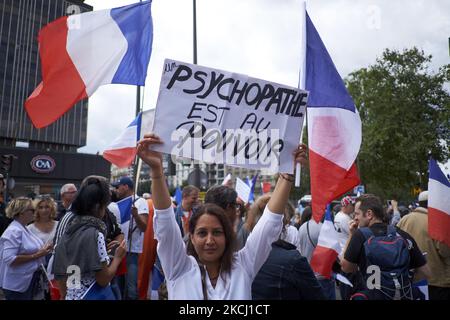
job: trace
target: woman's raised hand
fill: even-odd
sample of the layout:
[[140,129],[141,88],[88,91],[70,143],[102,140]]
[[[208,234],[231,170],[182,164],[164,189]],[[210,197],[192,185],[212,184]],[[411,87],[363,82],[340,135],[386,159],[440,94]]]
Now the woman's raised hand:
[[152,145],[159,144],[163,143],[159,137],[152,133],[144,135],[144,138],[138,142],[137,149],[137,154],[144,162],[148,164],[153,171],[162,170],[162,156],[160,152],[153,151],[148,148]]
[[302,165],[300,166],[306,167],[309,165],[309,161],[307,157],[307,153],[308,149],[306,145],[304,144],[299,144],[299,146],[293,151],[294,161],[295,163],[299,163]]

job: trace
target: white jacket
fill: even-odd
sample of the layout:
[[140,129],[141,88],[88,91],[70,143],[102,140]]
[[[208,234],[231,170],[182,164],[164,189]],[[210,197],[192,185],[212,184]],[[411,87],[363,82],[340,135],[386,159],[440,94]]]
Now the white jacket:
[[0,288],[23,293],[29,288],[34,272],[39,268],[40,264],[44,262],[44,258],[35,259],[29,262],[23,263],[19,265],[13,266],[10,264],[15,260],[18,255],[26,255],[33,254],[43,247],[43,242],[20,223],[14,220],[4,232],[0,239]]

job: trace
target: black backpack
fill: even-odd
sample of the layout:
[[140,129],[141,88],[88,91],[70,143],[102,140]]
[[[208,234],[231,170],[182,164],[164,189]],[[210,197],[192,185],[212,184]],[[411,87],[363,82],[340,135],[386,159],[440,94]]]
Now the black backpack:
[[[371,265],[378,266],[380,270],[380,287],[375,289],[380,291],[389,300],[412,299],[412,287],[411,276],[409,268],[410,263],[409,244],[402,236],[397,233],[396,229],[392,226],[388,225],[386,235],[376,237],[369,227],[360,228],[361,231],[365,238],[364,246],[366,258],[367,267],[370,267]],[[366,273],[365,277],[366,282],[370,275]]]

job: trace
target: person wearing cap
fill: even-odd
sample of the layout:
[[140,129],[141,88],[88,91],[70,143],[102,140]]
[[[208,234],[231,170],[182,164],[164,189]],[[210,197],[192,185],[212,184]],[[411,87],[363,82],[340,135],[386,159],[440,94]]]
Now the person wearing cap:
[[427,261],[431,272],[428,282],[429,300],[450,300],[450,248],[443,243],[430,238],[428,232],[428,191],[424,191],[420,193],[418,198],[419,206],[410,213],[402,218],[396,226],[408,233],[414,238]]
[[349,224],[352,220],[352,215],[354,211],[354,200],[349,196],[345,196],[341,201],[341,210],[335,215],[334,222],[336,230],[343,235],[344,242],[342,243],[344,246],[350,234],[349,228]]
[[[345,196],[340,203],[340,211],[336,215],[334,219],[334,223],[335,227],[339,234],[339,241],[343,249],[350,236],[350,232],[349,228],[350,224],[353,220],[354,206],[354,200],[349,196]],[[341,296],[342,300],[349,300],[351,296],[355,291],[356,288],[360,286],[361,278],[362,280],[360,272],[354,273],[347,273],[340,271],[339,273],[348,279],[352,283],[352,287],[346,284],[341,282],[339,284],[339,289]],[[338,258],[342,260],[342,256]]]
[[138,276],[138,259],[143,249],[144,232],[146,231],[149,213],[148,205],[146,200],[134,194],[134,181],[129,177],[123,177],[119,180],[111,185],[115,188],[115,192],[119,200],[132,196],[134,200],[131,212],[131,218],[129,222],[129,227],[123,230],[127,244],[128,253],[126,259],[127,268],[126,285],[124,297],[129,300],[138,300],[138,294],[137,282]]

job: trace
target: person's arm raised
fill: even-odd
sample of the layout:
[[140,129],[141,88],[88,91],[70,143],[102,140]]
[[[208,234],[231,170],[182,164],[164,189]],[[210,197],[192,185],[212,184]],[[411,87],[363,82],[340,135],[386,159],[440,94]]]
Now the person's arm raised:
[[[288,200],[291,188],[294,181],[294,176],[287,174],[280,174],[276,185],[273,193],[268,204],[269,210],[274,213],[283,214],[285,210],[285,206]],[[307,153],[307,146],[304,144],[300,144],[297,149],[293,151],[294,160],[294,164],[299,163],[303,166],[308,166]]]
[[192,262],[186,252],[185,246],[176,222],[171,200],[162,167],[162,158],[160,153],[149,149],[150,145],[161,144],[160,138],[153,134],[147,134],[138,144],[137,154],[143,161],[149,165],[151,169],[152,187],[152,194],[153,204],[155,211],[153,228],[155,236],[158,241],[158,256],[161,262],[162,268],[164,271],[165,279],[171,281],[177,279],[186,273],[192,266]]
[[172,204],[165,177],[163,172],[162,159],[161,153],[149,149],[149,146],[156,144],[163,144],[159,137],[152,133],[149,134],[146,134],[142,140],[138,142],[137,151],[138,156],[151,168],[151,178],[152,182],[151,186],[152,192],[153,204],[155,209],[162,210],[169,208]]

